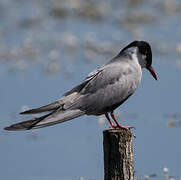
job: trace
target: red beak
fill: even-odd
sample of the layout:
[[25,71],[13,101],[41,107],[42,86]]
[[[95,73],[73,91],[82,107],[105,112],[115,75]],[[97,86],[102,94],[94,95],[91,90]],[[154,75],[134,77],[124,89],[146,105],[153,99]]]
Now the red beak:
[[152,66],[146,68],[148,69],[148,70],[152,75],[155,79],[156,80],[157,80],[157,76]]

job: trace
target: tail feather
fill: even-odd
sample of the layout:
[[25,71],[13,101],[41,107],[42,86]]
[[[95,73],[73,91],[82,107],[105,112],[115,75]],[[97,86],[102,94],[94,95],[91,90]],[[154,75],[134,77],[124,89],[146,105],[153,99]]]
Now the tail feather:
[[78,110],[65,110],[67,111],[58,110],[43,116],[42,116],[38,118],[33,119],[35,120],[30,120],[14,124],[8,127],[3,128],[6,130],[14,131],[25,130],[36,129],[44,127],[49,126],[60,123],[73,119],[82,115],[86,113],[82,111],[77,109]]
[[60,101],[56,101],[52,103],[38,108],[28,110],[20,113],[21,114],[33,114],[45,112],[49,111],[58,110],[56,109],[60,108],[61,105],[63,105]]

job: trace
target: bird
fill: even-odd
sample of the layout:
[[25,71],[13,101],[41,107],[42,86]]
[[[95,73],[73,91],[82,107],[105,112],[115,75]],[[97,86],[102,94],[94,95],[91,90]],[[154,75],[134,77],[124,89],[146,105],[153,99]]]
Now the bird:
[[145,68],[151,73],[155,80],[157,80],[157,75],[152,65],[152,52],[150,44],[148,42],[135,40],[122,49],[119,53],[108,62],[97,69],[91,72],[84,80],[84,81],[67,92],[59,99],[54,102],[47,105],[41,107],[28,110],[20,113],[21,114],[33,114],[46,113],[46,114],[34,119],[29,120],[17,123],[4,128],[6,130],[14,131],[23,130],[28,130],[40,128],[53,125],[67,121],[78,117],[84,115],[104,115],[110,124],[110,128],[121,128],[126,130],[130,130],[133,126],[121,126],[115,117],[114,112],[115,109],[122,104],[134,93],[141,81],[142,75],[142,69]]

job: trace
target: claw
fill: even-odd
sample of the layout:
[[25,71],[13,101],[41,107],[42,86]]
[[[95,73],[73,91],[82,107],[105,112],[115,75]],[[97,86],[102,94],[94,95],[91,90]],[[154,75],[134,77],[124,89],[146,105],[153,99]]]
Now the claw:
[[135,128],[134,129],[136,128],[132,126],[122,126],[118,125],[120,126],[116,125],[110,126],[111,129],[122,129],[129,130],[129,132],[131,128]]
[[136,128],[132,126],[117,126],[117,127],[122,129],[129,130],[129,132],[131,128],[135,128],[134,129]]

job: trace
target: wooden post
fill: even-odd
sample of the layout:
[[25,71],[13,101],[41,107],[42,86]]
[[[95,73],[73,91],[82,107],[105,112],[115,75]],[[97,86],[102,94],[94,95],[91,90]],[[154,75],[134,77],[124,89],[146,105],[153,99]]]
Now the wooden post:
[[132,134],[131,132],[123,129],[110,129],[103,131],[103,137],[104,157],[104,180],[134,180],[134,175],[133,156],[133,151]]

